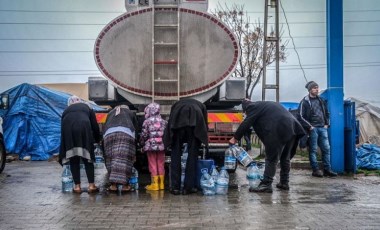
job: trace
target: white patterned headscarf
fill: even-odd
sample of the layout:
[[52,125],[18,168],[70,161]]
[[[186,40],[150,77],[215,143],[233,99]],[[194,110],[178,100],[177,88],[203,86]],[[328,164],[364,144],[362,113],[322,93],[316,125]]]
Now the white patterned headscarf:
[[82,100],[77,96],[74,95],[69,98],[67,104],[68,102],[68,106],[70,106],[70,105],[82,102]]
[[115,106],[116,113],[115,111],[115,116],[119,115],[121,111],[121,108],[124,108],[129,110],[129,107],[125,105],[120,105],[116,107]]

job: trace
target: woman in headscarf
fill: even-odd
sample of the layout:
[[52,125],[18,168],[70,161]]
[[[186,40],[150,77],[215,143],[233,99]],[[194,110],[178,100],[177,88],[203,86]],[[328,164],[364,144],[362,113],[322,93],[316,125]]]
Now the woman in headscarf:
[[151,174],[151,185],[146,186],[146,190],[156,191],[164,189],[164,179],[165,171],[164,167],[165,159],[165,150],[163,142],[163,135],[167,122],[161,117],[160,112],[160,105],[156,103],[150,103],[144,110],[146,119],[143,123],[140,141],[144,151],[147,152],[149,170]]
[[89,185],[88,190],[89,193],[96,192],[99,190],[94,183],[94,167],[93,162],[95,161],[94,148],[94,142],[100,142],[100,134],[94,111],[86,104],[81,101],[77,96],[73,96],[68,99],[68,106],[62,115],[61,122],[61,143],[59,157],[60,165],[69,163],[75,185],[73,191],[76,193],[81,193],[80,168],[80,163],[81,159],[85,167]]
[[130,191],[130,187],[127,183],[132,174],[132,169],[135,159],[136,148],[135,137],[135,133],[138,125],[136,116],[126,105],[122,105],[116,107],[108,113],[108,114],[104,129],[104,138],[105,160],[107,169],[109,173],[109,181],[111,185],[108,190],[115,193],[118,189],[118,185],[122,185],[121,192]]

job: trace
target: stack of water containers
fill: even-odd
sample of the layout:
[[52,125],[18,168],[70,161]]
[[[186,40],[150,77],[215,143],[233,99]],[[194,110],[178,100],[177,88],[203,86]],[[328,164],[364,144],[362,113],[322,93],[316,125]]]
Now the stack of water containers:
[[224,167],[222,167],[217,178],[215,185],[215,190],[216,194],[225,195],[228,193],[229,175],[227,171]]
[[132,169],[132,174],[129,180],[129,184],[131,187],[131,191],[138,191],[139,187],[138,176],[138,172],[134,166]]
[[252,188],[257,187],[260,182],[261,178],[262,180],[262,175],[259,169],[256,164],[256,163],[253,162],[248,166],[247,171],[247,178],[249,183],[249,187]]
[[61,175],[62,187],[62,192],[72,192],[73,188],[73,180],[71,170],[69,165],[64,165],[63,168],[62,177]]

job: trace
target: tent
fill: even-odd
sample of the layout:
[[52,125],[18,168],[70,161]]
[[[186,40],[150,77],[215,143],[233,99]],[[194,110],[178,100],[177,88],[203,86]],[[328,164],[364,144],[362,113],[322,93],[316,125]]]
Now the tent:
[[380,108],[368,102],[355,98],[350,98],[351,101],[355,102],[356,119],[359,120],[359,128],[360,132],[359,143],[370,143],[380,145]]
[[[72,95],[61,92],[52,90],[46,88],[25,83],[3,92],[9,94],[9,106],[8,110],[4,110],[0,109],[0,115],[4,120],[3,126],[6,149],[8,153],[18,154],[20,159],[26,156],[31,156],[31,160],[47,160],[54,154],[59,152],[60,141],[61,115],[67,106],[67,100]],[[91,105],[95,111],[102,111],[104,109],[95,105]]]

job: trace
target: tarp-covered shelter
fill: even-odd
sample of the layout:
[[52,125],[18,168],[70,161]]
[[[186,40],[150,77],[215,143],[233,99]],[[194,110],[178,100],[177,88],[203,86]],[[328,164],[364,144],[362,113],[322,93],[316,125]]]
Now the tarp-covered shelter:
[[[4,120],[3,125],[6,149],[8,153],[18,154],[20,159],[30,155],[32,160],[47,160],[54,154],[59,152],[60,140],[61,116],[67,105],[68,98],[72,95],[65,93],[52,90],[47,88],[24,83],[20,85],[3,92],[9,95],[9,106],[8,110],[0,110],[0,115]],[[104,109],[95,105],[91,105],[95,111],[100,111]]]
[[368,102],[354,98],[350,98],[351,101],[355,102],[356,119],[359,120],[359,128],[360,132],[359,143],[370,143],[380,145],[380,108]]

